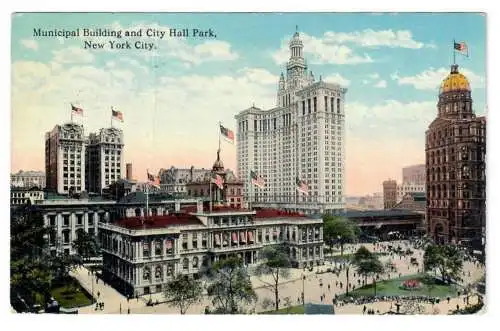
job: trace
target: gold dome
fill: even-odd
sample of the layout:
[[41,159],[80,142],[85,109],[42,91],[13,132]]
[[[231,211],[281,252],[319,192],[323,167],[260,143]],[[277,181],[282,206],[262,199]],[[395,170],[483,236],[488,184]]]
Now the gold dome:
[[451,73],[442,81],[440,88],[440,93],[444,93],[452,91],[461,91],[465,90],[467,91],[471,91],[470,85],[468,79],[462,74],[458,72],[458,65],[453,65],[451,69]]

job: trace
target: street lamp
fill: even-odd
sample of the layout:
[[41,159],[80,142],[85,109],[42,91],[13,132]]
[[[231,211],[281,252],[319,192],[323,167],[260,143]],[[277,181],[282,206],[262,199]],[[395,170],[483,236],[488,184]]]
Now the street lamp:
[[303,306],[305,306],[305,281],[306,277],[303,273],[302,278],[302,286],[303,284],[302,298]]

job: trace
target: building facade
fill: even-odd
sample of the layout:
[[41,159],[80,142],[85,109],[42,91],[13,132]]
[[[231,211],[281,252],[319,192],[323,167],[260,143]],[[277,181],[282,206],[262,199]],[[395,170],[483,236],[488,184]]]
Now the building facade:
[[171,168],[167,169],[161,169],[158,174],[160,178],[160,186],[162,190],[166,192],[171,194],[176,193],[187,194],[188,190],[185,184],[192,182],[197,182],[202,181],[205,177],[209,175],[211,171],[210,169],[196,169],[193,165],[189,169],[183,168],[176,168],[172,166]]
[[45,184],[46,180],[45,173],[41,171],[25,171],[21,170],[15,174],[11,174],[11,187],[22,188],[26,188],[28,189],[33,187],[37,187],[42,189],[45,188]]
[[[303,52],[303,44],[297,31],[289,43],[290,58],[287,64],[286,77],[282,73],[279,80],[276,107],[269,110],[263,110],[253,106],[236,115],[237,125],[237,151],[238,177],[244,180],[244,198],[255,205],[276,207],[307,212],[337,213],[344,209],[345,176],[344,171],[345,147],[345,124],[344,101],[346,89],[337,84],[327,83],[320,78],[318,82],[312,73],[308,71]],[[265,179],[266,185],[262,188],[251,185],[249,178],[252,169]],[[299,195],[296,189],[296,177],[306,181],[309,187],[309,195]]]
[[481,247],[482,231],[485,227],[486,195],[486,175],[485,171],[486,145],[486,117],[478,117],[474,114],[469,81],[458,69],[458,65],[452,65],[450,74],[444,79],[440,87],[437,116],[430,125],[426,133],[426,157],[427,231],[437,243],[453,243],[476,247]]
[[425,183],[421,184],[419,184],[415,182],[403,182],[402,184],[398,184],[397,187],[397,203],[401,201],[406,194],[416,193],[421,192],[425,192]]
[[397,203],[397,182],[394,180],[390,179],[383,182],[383,199],[384,209],[390,209],[394,207]]
[[86,190],[85,183],[85,139],[83,126],[75,123],[67,123],[62,125],[56,125],[53,130],[45,134],[45,158],[46,180],[46,188],[50,191],[60,194],[79,193]]
[[44,193],[42,189],[35,187],[30,188],[18,187],[12,187],[10,193],[10,205],[12,206],[28,204],[41,204],[44,200]]
[[103,255],[103,276],[116,288],[126,295],[142,295],[161,291],[167,282],[177,275],[182,274],[196,276],[207,266],[231,256],[239,256],[245,264],[250,265],[259,262],[261,249],[267,245],[284,244],[295,267],[300,267],[318,265],[324,263],[323,248],[323,236],[322,219],[311,219],[300,214],[273,210],[254,211],[219,207],[210,211],[198,205],[198,211],[190,213],[177,213],[166,216],[153,216],[147,221],[137,218],[124,219],[112,224],[100,224]]
[[85,161],[86,173],[86,185],[88,192],[97,193],[102,194],[103,190],[112,183],[116,182],[122,178],[123,160],[123,151],[124,143],[122,130],[113,127],[100,129],[99,133],[92,133],[89,135],[88,144],[86,147],[86,157]]
[[[199,197],[204,198],[209,201],[211,200],[223,205],[233,208],[243,208],[245,205],[242,192],[243,190],[243,182],[238,178],[234,174],[231,170],[224,169],[224,165],[220,157],[220,151],[218,151],[216,161],[215,161],[211,171],[206,172],[203,177],[199,176],[194,180],[186,184],[187,195],[193,197]],[[218,187],[210,181],[215,173],[223,179],[223,189],[218,188]]]
[[426,180],[426,175],[425,177],[426,168],[425,164],[421,164],[417,165],[414,165],[402,168],[402,174],[403,184],[408,183],[412,183],[419,186],[424,186],[425,188]]

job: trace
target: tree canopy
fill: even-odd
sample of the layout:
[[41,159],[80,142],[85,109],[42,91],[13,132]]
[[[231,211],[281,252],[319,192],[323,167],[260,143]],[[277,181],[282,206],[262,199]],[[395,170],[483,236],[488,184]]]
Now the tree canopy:
[[274,292],[275,298],[275,310],[278,311],[279,309],[279,281],[280,277],[284,278],[288,278],[290,274],[291,261],[289,255],[288,255],[284,246],[280,245],[281,246],[270,246],[263,249],[261,253],[264,261],[258,265],[255,271],[257,275],[272,275],[273,279],[272,287]]
[[361,246],[354,254],[352,260],[359,274],[365,276],[365,280],[369,276],[373,276],[374,291],[374,295],[376,295],[376,276],[384,272],[384,267],[382,263],[375,254],[368,250],[365,246]]
[[464,258],[463,253],[459,248],[453,245],[439,245],[431,244],[426,247],[424,254],[424,269],[427,271],[439,271],[443,281],[452,281],[450,279],[461,280],[460,273],[462,271]]
[[351,242],[358,238],[360,233],[360,230],[358,225],[350,220],[343,217],[333,216],[326,215],[323,219],[324,224],[323,225],[324,228],[323,235],[325,241],[330,247],[332,249],[334,244],[340,244],[341,251],[341,255],[343,255],[343,245],[346,243]]
[[203,289],[201,281],[192,279],[185,275],[181,275],[176,277],[171,281],[167,283],[164,289],[164,296],[170,306],[179,308],[181,314],[185,314],[190,306],[201,301],[203,294]]
[[210,284],[207,289],[208,294],[212,299],[212,303],[214,306],[214,312],[221,314],[238,314],[244,312],[244,304],[250,304],[257,300],[257,296],[253,288],[247,271],[244,267],[240,258],[234,257],[216,262],[210,269],[209,275],[210,277]]
[[77,238],[73,242],[73,247],[79,256],[80,255],[83,259],[83,260],[99,255],[99,247],[95,236],[91,235],[87,232],[82,229],[78,229],[76,232]]

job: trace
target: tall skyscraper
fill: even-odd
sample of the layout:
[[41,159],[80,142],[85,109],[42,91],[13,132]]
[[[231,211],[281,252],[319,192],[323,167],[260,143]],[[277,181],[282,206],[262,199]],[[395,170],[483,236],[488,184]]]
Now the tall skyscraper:
[[[238,125],[237,136],[238,177],[244,181],[244,200],[260,205],[268,205],[307,212],[335,213],[343,210],[345,182],[344,170],[345,144],[344,98],[347,90],[339,85],[315,80],[313,73],[307,71],[307,65],[303,52],[303,43],[297,31],[289,43],[290,57],[286,67],[286,77],[281,73],[278,86],[276,107],[268,110],[263,110],[253,106],[235,116]],[[250,184],[250,171],[255,171],[265,179],[265,185],[262,189]],[[309,195],[297,192],[297,178],[305,180],[309,188]]]
[[427,180],[426,184],[427,202],[427,230],[437,243],[446,243],[450,242],[480,248],[482,236],[482,230],[485,225],[485,208],[486,188],[485,165],[486,143],[486,118],[474,115],[470,84],[466,77],[458,71],[458,65],[452,65],[450,74],[441,83],[438,105],[438,114],[426,132],[426,168]]
[[122,130],[115,128],[103,128],[97,133],[91,133],[88,140],[86,164],[87,174],[86,180],[89,192],[97,193],[101,193],[103,189],[122,178],[123,142],[123,134]]
[[85,139],[83,126],[75,123],[67,123],[62,125],[56,125],[52,131],[46,133],[45,138],[45,159],[46,181],[46,188],[51,191],[60,194],[78,193],[85,190]]

